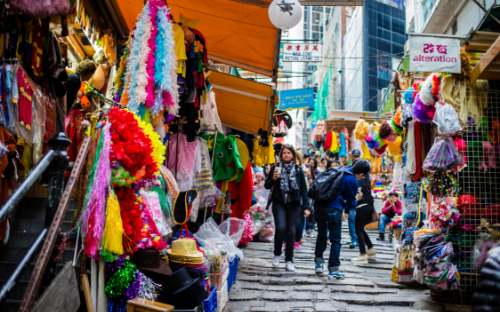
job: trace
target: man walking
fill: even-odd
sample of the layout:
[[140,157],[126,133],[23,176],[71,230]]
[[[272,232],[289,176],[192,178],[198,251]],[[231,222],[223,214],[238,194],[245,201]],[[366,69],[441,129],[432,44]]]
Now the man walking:
[[317,229],[318,233],[315,250],[315,272],[319,275],[323,274],[324,270],[324,263],[323,254],[327,247],[327,238],[330,238],[331,246],[328,264],[329,278],[342,279],[346,276],[339,270],[340,264],[341,235],[342,219],[343,211],[355,209],[356,205],[356,197],[358,186],[356,179],[350,167],[341,167],[341,173],[336,179],[331,200],[327,202],[315,203],[317,223]]
[[[348,215],[348,225],[349,233],[351,238],[351,242],[349,244],[349,249],[353,249],[357,248],[358,244],[358,237],[355,226],[356,214],[356,209],[351,209],[347,211],[346,211]],[[353,166],[354,166],[356,162],[360,160],[361,154],[361,153],[358,149],[353,149],[351,153],[352,165]]]

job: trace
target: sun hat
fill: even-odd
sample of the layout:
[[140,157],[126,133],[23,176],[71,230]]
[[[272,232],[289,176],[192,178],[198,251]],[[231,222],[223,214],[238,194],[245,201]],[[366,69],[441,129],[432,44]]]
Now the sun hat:
[[187,258],[187,259],[191,258],[196,260],[203,259],[203,253],[197,249],[196,242],[193,238],[181,238],[172,242],[172,246],[167,252],[169,258],[174,257],[172,258],[182,259]]

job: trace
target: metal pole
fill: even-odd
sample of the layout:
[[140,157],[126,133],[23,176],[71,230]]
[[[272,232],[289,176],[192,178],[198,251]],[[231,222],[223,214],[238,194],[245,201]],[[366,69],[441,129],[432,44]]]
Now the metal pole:
[[24,257],[6,283],[2,288],[0,292],[0,302],[4,298],[9,291],[14,287],[16,279],[29,261],[41,243],[47,232],[47,229],[44,229],[39,235]]
[[15,191],[9,198],[5,204],[2,207],[0,211],[0,221],[3,221],[7,216],[11,212],[30,189],[32,186],[49,166],[56,155],[56,151],[50,149],[48,152],[32,170],[28,176]]

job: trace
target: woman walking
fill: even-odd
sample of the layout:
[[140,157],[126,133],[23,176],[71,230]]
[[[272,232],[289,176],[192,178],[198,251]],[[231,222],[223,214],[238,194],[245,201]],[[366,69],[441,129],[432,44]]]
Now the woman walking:
[[374,200],[371,193],[371,186],[369,177],[370,169],[370,164],[365,160],[358,160],[353,165],[352,170],[357,179],[359,188],[358,188],[356,212],[355,225],[355,229],[358,240],[358,244],[360,252],[360,256],[353,258],[352,261],[355,264],[367,264],[370,257],[375,257],[375,250],[373,249],[373,245],[368,235],[365,230],[366,225],[372,222],[374,210]]
[[272,262],[274,267],[279,266],[283,243],[285,241],[285,258],[287,271],[295,271],[293,260],[294,244],[296,237],[297,222],[306,209],[310,211],[308,204],[307,189],[304,173],[301,167],[297,165],[297,156],[294,148],[290,145],[284,145],[281,150],[280,161],[270,169],[270,172],[266,180],[265,187],[271,190],[271,194],[272,208],[276,230],[274,242],[274,255]]

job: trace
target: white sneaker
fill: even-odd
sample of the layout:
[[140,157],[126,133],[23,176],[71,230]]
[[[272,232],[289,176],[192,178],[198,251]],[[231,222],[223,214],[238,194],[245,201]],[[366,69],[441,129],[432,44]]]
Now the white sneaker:
[[290,272],[295,272],[295,270],[296,270],[293,262],[289,261],[287,261],[286,264],[286,270]]
[[367,255],[369,259],[374,258],[376,258],[376,252],[374,248],[371,248],[367,250],[366,255]]
[[369,255],[365,254],[352,258],[353,265],[354,264],[368,264],[368,256]]
[[280,256],[273,256],[272,261],[272,266],[274,267],[278,267],[280,264]]

